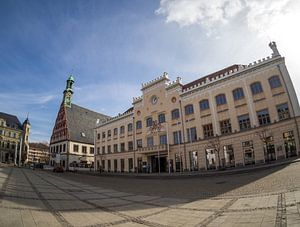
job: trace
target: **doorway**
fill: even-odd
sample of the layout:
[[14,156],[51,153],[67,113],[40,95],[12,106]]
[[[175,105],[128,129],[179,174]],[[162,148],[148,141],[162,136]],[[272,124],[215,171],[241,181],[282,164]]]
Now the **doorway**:
[[165,156],[160,156],[158,159],[158,156],[151,156],[151,162],[152,172],[156,173],[161,172],[165,172],[169,171],[167,169],[168,166],[167,165],[167,157]]

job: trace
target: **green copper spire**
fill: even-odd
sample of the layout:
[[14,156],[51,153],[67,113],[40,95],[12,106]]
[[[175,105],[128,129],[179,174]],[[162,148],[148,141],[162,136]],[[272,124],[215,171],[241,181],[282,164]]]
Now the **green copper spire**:
[[70,107],[71,107],[71,101],[73,92],[72,88],[73,82],[74,84],[74,79],[72,75],[70,75],[67,81],[66,85],[66,89],[64,91],[64,95],[63,102],[65,106]]

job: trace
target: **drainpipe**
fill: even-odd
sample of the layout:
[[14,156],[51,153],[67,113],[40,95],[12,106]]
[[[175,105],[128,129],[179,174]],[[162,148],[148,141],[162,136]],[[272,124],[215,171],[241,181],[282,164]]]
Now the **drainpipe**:
[[184,170],[188,169],[187,168],[186,153],[186,145],[185,140],[186,142],[185,135],[185,129],[184,125],[185,123],[183,118],[182,105],[181,100],[179,100],[180,108],[180,112],[182,124],[182,128],[183,140],[184,156],[185,168]]

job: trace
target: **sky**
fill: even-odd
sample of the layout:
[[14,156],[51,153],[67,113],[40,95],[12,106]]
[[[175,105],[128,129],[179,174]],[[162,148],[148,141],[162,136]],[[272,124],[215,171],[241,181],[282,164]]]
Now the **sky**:
[[296,0],[129,0],[99,0],[95,1],[85,0],[50,0],[1,0],[0,8],[0,111],[16,115],[23,122],[28,113],[32,131],[29,139],[34,142],[49,142],[68,76],[72,74],[75,78],[73,102],[89,109],[113,116],[123,112],[132,105],[132,97],[141,96],[141,84],[168,72],[171,80],[179,76],[186,83],[233,64],[247,64],[271,55],[271,50],[268,46],[269,41],[275,41],[281,55],[285,57],[287,66],[298,96],[300,98],[300,67],[297,61],[300,51],[299,43],[300,37],[299,23],[300,19],[300,1]]

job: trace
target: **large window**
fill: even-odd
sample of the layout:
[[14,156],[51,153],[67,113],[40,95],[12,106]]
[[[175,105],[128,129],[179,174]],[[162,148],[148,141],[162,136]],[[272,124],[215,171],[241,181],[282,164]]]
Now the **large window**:
[[102,146],[102,154],[106,153],[105,152],[105,146]]
[[146,127],[151,127],[153,123],[152,119],[153,118],[149,117],[146,119]]
[[230,119],[225,119],[227,120],[220,121],[220,126],[221,134],[227,134],[232,132],[231,124]]
[[227,103],[227,102],[225,94],[220,94],[215,97],[217,106],[222,105]]
[[87,147],[86,146],[82,146],[82,153],[86,154],[87,152]]
[[114,152],[118,152],[118,145],[116,144],[114,144],[113,147]]
[[133,126],[132,123],[129,123],[127,127],[128,128],[128,132],[131,132],[133,130]]
[[106,134],[104,133],[106,132],[102,132],[102,139],[104,139]]
[[111,153],[111,145],[108,145],[107,148],[107,152],[108,154]]
[[285,104],[277,105],[277,109],[278,115],[279,120],[281,120],[289,118],[290,116],[288,105],[287,103],[283,103]]
[[73,152],[78,152],[79,150],[79,146],[74,144],[73,147]]
[[255,95],[260,93],[263,92],[262,86],[260,82],[255,82],[250,85],[250,86],[252,94]]
[[125,143],[121,143],[120,146],[120,151],[123,152],[125,151]]
[[252,128],[251,127],[250,119],[248,114],[244,115],[238,116],[238,120],[240,129],[242,131]]
[[90,154],[94,154],[94,148],[92,147],[90,147]]
[[101,136],[99,132],[97,135],[97,139],[100,140],[100,136]]
[[148,137],[147,140],[147,144],[148,148],[149,146],[153,146],[154,144],[153,137]]
[[203,125],[203,132],[204,138],[208,138],[213,136],[214,135],[213,130],[213,125],[211,124],[206,124],[208,125]]
[[270,123],[270,118],[269,114],[268,109],[263,109],[265,110],[257,111],[257,115],[259,123],[259,125],[265,125]]
[[129,141],[128,144],[128,151],[132,151],[133,149],[133,141]]
[[165,121],[165,114],[161,113],[163,114],[159,114],[158,117],[158,122],[160,123],[164,123]]
[[208,99],[203,99],[205,100],[202,100],[199,102],[200,110],[203,111],[207,109],[209,109],[209,103]]
[[120,129],[120,134],[124,134],[125,132],[125,126],[121,126]]
[[107,134],[109,138],[110,136],[111,138],[111,130],[108,130]]
[[245,98],[244,97],[244,93],[242,88],[237,88],[232,91],[234,100],[236,101],[237,100]]
[[173,119],[178,119],[180,117],[179,110],[180,109],[175,109],[171,112],[172,118]]
[[278,88],[276,87],[280,87],[282,86],[281,83],[279,76],[275,75],[277,76],[273,76],[268,79],[269,81],[269,82],[271,89]]
[[190,105],[185,106],[185,115],[189,115],[194,113],[193,105],[192,104],[188,104]]
[[142,127],[142,121],[137,121],[136,124],[136,129],[141,129]]
[[197,140],[197,134],[196,127],[191,127],[193,128],[188,128],[187,131],[188,142],[193,142]]
[[159,136],[160,142],[161,145],[167,144],[167,135],[161,135]]
[[178,144],[182,143],[182,140],[181,131],[175,131],[174,133],[173,131],[173,136],[174,144]]
[[114,135],[117,135],[118,133],[118,128],[114,128]]
[[137,147],[138,148],[142,148],[143,144],[142,146],[142,139],[138,139],[137,141],[136,139]]

